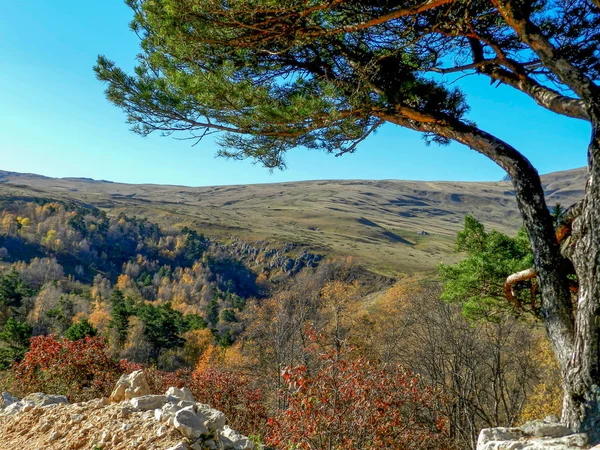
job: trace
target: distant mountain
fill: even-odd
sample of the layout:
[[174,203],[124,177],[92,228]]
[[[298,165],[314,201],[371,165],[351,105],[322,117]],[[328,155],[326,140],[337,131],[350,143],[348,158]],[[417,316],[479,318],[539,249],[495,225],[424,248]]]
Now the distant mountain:
[[[298,243],[309,249],[336,255],[355,256],[373,270],[385,274],[431,271],[442,261],[453,261],[458,257],[453,254],[455,234],[461,228],[466,214],[472,213],[489,227],[512,233],[520,227],[520,217],[510,182],[440,182],[385,180],[323,180],[285,183],[207,187],[191,187],[147,184],[137,185],[92,180],[84,178],[50,178],[37,175],[0,171],[0,196],[55,198],[103,208],[110,214],[124,213],[146,217],[163,225],[190,226],[209,236],[226,239],[237,237],[250,241],[266,240],[275,243]],[[549,208],[559,202],[564,208],[582,198],[586,179],[586,168],[542,175]]]

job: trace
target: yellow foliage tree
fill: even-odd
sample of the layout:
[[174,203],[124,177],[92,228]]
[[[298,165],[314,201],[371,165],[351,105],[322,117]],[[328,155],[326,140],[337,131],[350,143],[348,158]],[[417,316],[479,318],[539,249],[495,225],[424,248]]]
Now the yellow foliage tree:
[[532,392],[528,397],[521,414],[520,421],[525,422],[553,415],[560,416],[562,407],[562,392],[560,368],[552,350],[550,342],[545,336],[541,336],[536,347],[533,348],[531,357],[537,364],[540,369],[539,383],[534,388]]
[[118,277],[116,288],[122,291],[135,287],[133,282],[129,276],[125,274],[120,274]]
[[105,308],[98,308],[93,311],[90,315],[88,319],[89,322],[102,333],[106,331],[108,327],[111,317],[107,307]]

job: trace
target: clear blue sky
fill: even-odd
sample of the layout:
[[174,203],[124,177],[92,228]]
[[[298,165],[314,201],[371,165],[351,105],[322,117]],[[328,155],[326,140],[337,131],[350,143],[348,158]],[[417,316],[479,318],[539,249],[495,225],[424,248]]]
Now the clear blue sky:
[[[483,181],[500,179],[504,174],[494,163],[464,147],[455,144],[448,147],[426,146],[419,134],[389,125],[363,143],[356,153],[338,158],[318,152],[297,149],[289,154],[287,171],[271,173],[257,165],[214,158],[215,148],[208,140],[192,148],[189,142],[154,136],[142,138],[129,131],[123,113],[104,99],[104,86],[95,79],[92,69],[98,54],[105,54],[124,68],[131,69],[138,50],[138,39],[127,27],[132,14],[121,0],[62,0],[58,1],[38,0],[16,1],[0,0],[0,169],[59,177],[75,176],[134,183],[161,183],[191,185],[235,184],[314,179],[390,179]],[[483,128],[500,136],[525,153],[542,173],[584,166],[589,130],[587,123],[545,112],[524,96],[506,87],[493,88],[484,78],[471,77],[462,81],[472,108],[471,117]]]

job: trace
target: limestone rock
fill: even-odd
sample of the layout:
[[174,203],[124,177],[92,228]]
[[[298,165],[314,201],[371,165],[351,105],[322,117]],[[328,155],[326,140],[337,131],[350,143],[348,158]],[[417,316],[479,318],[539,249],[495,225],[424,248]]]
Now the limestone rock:
[[1,394],[0,401],[0,409],[6,408],[7,407],[14,403],[18,402],[20,400],[19,399],[6,392],[2,392]]
[[561,437],[569,435],[574,433],[569,428],[562,424],[560,424],[558,419],[554,417],[548,417],[543,420],[537,420],[528,422],[520,426],[519,428],[528,435],[536,437]]
[[210,406],[200,403],[196,404],[197,409],[197,413],[200,418],[203,422],[206,427],[212,431],[217,431],[221,430],[225,427],[226,423],[226,416],[222,412],[212,408]]
[[246,437],[242,435],[238,432],[225,425],[223,429],[220,433],[220,439],[225,449],[230,450],[254,450],[254,444]]
[[150,394],[150,390],[143,370],[139,370],[131,373],[122,375],[118,381],[110,397],[111,402],[119,402]]
[[163,407],[167,401],[167,397],[164,395],[145,395],[143,396],[135,397],[130,400],[131,405],[137,410],[144,411],[154,410]]
[[180,389],[175,387],[170,387],[165,394],[168,397],[175,397],[181,400],[189,401],[191,402],[195,402],[192,392],[186,387]]
[[529,422],[518,428],[496,428],[484,429],[480,433],[477,445],[477,450],[575,450],[586,449],[588,441],[586,434],[575,434],[568,428],[558,422],[557,418],[545,418],[547,419]]
[[[2,396],[12,403],[0,411],[0,425],[2,429],[0,448],[62,448],[69,449],[93,447],[97,444],[103,448],[134,448],[141,450],[156,448],[175,450],[252,450],[256,447],[249,439],[226,425],[226,418],[224,414],[208,405],[192,401],[193,397],[187,389],[170,388],[164,395],[138,395],[148,387],[141,371],[121,378],[112,397],[113,402],[106,398],[68,405],[66,397],[39,393],[31,394],[19,401],[8,394]],[[114,404],[115,399],[128,400]]]
[[18,413],[22,411],[24,405],[21,401],[13,403],[12,404],[2,410],[2,415],[13,415]]
[[178,410],[174,417],[173,426],[186,437],[193,440],[198,439],[203,433],[208,433],[208,429],[197,415],[192,406]]
[[166,450],[189,450],[189,449],[188,445],[183,442],[181,442],[176,445]]
[[41,407],[58,404],[68,404],[68,400],[66,396],[62,395],[50,395],[42,393],[33,393],[23,398],[22,402],[31,404]]

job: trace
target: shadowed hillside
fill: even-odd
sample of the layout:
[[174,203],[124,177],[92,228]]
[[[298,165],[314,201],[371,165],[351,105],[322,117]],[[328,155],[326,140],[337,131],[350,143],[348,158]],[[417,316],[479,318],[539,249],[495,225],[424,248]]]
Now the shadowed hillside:
[[[431,271],[442,261],[449,262],[456,258],[453,252],[455,234],[461,228],[465,214],[472,213],[486,225],[505,232],[515,232],[521,223],[510,181],[488,183],[347,180],[327,180],[270,184],[205,187],[192,187],[161,185],[134,185],[79,178],[51,178],[35,175],[0,171],[0,197],[39,197],[69,200],[105,209],[110,214],[125,213],[149,218],[161,224],[188,226],[199,229],[208,236],[226,239],[237,237],[251,241],[290,242],[302,244],[311,249],[331,254],[356,256],[373,270],[385,274]],[[568,206],[582,197],[586,178],[585,169],[575,169],[542,176],[549,207],[558,203]]]

